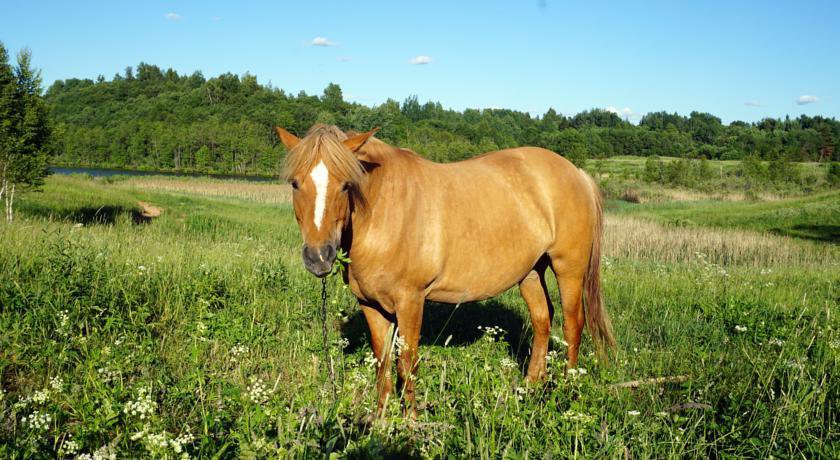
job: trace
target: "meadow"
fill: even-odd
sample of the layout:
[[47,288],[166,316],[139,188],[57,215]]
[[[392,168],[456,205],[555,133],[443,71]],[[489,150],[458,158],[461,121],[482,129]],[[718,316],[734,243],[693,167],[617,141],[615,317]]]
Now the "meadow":
[[[641,203],[607,202],[603,285],[619,346],[608,362],[599,361],[585,333],[580,369],[565,373],[561,318],[554,320],[548,380],[532,386],[522,380],[531,338],[527,309],[515,289],[488,301],[454,306],[426,304],[417,395],[421,409],[416,423],[403,420],[398,400],[391,400],[385,420],[369,423],[375,401],[373,360],[365,324],[352,296],[337,277],[329,279],[329,363],[324,363],[319,306],[321,283],[302,269],[298,231],[285,186],[202,179],[150,178],[93,179],[85,176],[51,176],[42,192],[22,196],[15,223],[0,226],[0,458],[363,458],[379,456],[499,458],[836,457],[840,456],[840,246],[832,235],[840,217],[837,189],[754,200],[732,199],[701,191],[643,186],[657,192]],[[139,201],[163,209],[159,217],[144,217]],[[327,379],[330,363],[336,372],[337,400]]]

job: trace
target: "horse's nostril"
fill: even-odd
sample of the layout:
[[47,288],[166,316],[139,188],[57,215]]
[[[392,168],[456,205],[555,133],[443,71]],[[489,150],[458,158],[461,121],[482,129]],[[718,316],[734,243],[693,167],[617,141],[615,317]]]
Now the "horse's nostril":
[[322,259],[324,262],[331,263],[333,262],[336,256],[336,248],[331,245],[326,245],[322,250]]

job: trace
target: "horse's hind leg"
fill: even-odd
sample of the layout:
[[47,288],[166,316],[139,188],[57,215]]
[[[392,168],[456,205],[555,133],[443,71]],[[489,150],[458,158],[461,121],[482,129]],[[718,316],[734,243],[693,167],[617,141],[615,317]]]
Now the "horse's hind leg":
[[577,366],[580,342],[585,319],[582,296],[585,265],[565,263],[556,259],[552,259],[552,267],[556,277],[561,296],[563,315],[563,323],[564,339],[568,345],[567,356],[567,368],[573,368]]
[[546,266],[543,264],[536,267],[519,283],[520,291],[529,309],[534,335],[529,365],[526,378],[529,382],[534,382],[544,377],[546,370],[546,356],[548,347],[553,310],[543,277]]

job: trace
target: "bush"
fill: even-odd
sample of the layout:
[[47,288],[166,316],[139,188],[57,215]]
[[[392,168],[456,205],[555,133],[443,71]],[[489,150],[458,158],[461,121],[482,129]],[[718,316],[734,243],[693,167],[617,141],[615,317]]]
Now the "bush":
[[641,198],[640,193],[636,189],[628,188],[623,191],[619,197],[620,200],[631,203],[641,203]]
[[835,187],[840,185],[840,162],[833,162],[828,165],[826,176],[826,181],[830,186]]

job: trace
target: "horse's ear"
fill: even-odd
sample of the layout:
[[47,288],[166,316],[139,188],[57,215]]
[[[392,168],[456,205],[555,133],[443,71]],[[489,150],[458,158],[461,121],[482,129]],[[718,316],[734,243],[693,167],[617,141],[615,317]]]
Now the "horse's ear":
[[293,149],[300,141],[298,137],[290,133],[281,127],[275,127],[275,131],[283,144],[289,150]]
[[356,152],[381,128],[375,128],[368,132],[356,135],[347,139],[341,142],[351,151]]

